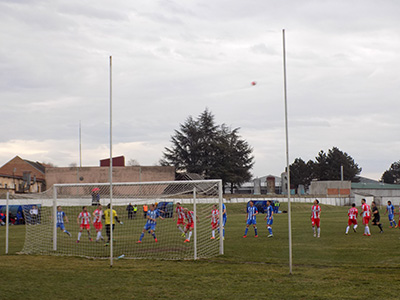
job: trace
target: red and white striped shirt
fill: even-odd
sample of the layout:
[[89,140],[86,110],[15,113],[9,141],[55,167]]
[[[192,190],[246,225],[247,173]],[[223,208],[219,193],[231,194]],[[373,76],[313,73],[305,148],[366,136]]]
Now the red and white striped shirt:
[[362,203],[362,209],[363,217],[370,217],[370,206],[368,204],[364,203],[363,205]]
[[182,221],[185,217],[184,210],[183,212],[184,208],[180,206],[181,207],[176,207],[176,210],[175,210],[178,217],[178,219],[182,219]]
[[90,218],[91,218],[89,213],[87,212],[81,212],[78,217],[80,220],[81,218],[81,225],[86,225],[90,224]]
[[312,213],[312,218],[315,219],[319,219],[320,217],[320,215],[321,209],[319,205],[313,205],[311,209]]
[[188,224],[192,224],[194,220],[194,212],[192,211],[187,211],[189,212],[185,213],[185,217],[187,221]]
[[219,214],[219,210],[215,209],[216,210],[212,210],[211,219],[211,223],[215,223],[213,224],[217,223]]
[[355,207],[351,207],[353,208],[350,208],[348,212],[349,220],[353,220],[357,218],[358,214],[358,209]]
[[98,209],[96,209],[93,213],[94,218],[93,222],[96,223],[100,223],[102,221],[103,211]]

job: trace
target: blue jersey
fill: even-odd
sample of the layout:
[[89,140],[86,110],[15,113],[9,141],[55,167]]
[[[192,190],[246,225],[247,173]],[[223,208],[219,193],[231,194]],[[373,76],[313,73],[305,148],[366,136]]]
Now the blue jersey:
[[394,207],[391,203],[391,205],[387,205],[387,211],[389,215],[393,215],[394,213]]
[[225,211],[223,214],[223,218],[225,218],[226,220],[227,216],[226,211],[226,207],[225,204],[222,204],[222,210]]
[[269,218],[273,216],[273,208],[270,204],[270,206],[268,206],[266,210],[267,216],[267,218]]
[[151,224],[149,225],[154,224],[155,226],[156,222],[157,221],[153,221],[160,216],[160,214],[158,210],[158,209],[152,211],[151,210],[147,212],[147,217],[148,215],[151,219],[155,219],[153,220],[147,219],[147,223],[145,224]]
[[249,206],[247,207],[248,221],[255,221],[256,219],[256,214],[258,211],[257,207],[253,206],[254,207]]
[[64,223],[64,217],[66,216],[64,212],[62,211],[57,211],[57,223],[62,224]]

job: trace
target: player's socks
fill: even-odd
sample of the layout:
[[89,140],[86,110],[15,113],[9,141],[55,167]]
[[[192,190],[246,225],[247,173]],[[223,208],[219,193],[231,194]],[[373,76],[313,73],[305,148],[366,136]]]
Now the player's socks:
[[350,226],[347,226],[346,228],[346,232],[345,232],[347,235],[350,228]]
[[397,224],[393,219],[393,222],[396,228]]
[[192,231],[190,231],[189,234],[188,240],[190,241],[192,235]]
[[98,232],[97,233],[96,241],[100,240],[101,236],[101,232],[100,231]]
[[381,232],[383,232],[383,229],[381,224],[378,224],[379,229],[380,227]]
[[320,237],[320,228],[318,226],[317,231],[317,236]]
[[255,236],[258,236],[257,229],[257,227],[254,228],[255,232]]
[[225,229],[223,229],[223,238],[225,235]]
[[179,225],[178,229],[183,233],[184,233],[184,231]]
[[358,224],[356,224],[357,225],[354,225],[353,229],[354,231],[355,233],[358,226]]
[[215,230],[212,230],[212,237],[215,238]]
[[245,231],[244,236],[247,236],[248,231],[248,227],[246,227]]
[[63,231],[69,236],[71,236],[71,233],[66,230]]
[[271,235],[274,234],[272,232],[272,228],[270,227],[268,227],[268,230]]
[[144,234],[143,231],[140,237],[139,241],[142,241],[143,236],[144,238]]
[[390,222],[390,228],[394,227],[393,226],[393,222],[391,220]]
[[83,232],[79,232],[78,235],[78,242],[80,240],[82,233]]
[[156,239],[156,237],[155,233],[152,233],[153,238]]

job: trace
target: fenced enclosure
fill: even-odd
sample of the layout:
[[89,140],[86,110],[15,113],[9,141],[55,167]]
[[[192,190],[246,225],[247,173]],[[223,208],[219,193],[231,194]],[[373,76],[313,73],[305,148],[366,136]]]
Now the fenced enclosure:
[[[13,207],[20,207],[24,214],[26,225],[26,236],[22,253],[30,254],[79,256],[91,258],[104,258],[115,257],[157,259],[167,259],[172,260],[205,258],[223,254],[223,240],[218,233],[222,231],[222,221],[216,231],[216,238],[211,240],[211,214],[214,205],[221,213],[222,209],[222,185],[220,180],[201,180],[197,181],[148,182],[138,183],[112,183],[112,198],[110,199],[110,183],[76,184],[57,184],[51,189],[42,194],[25,196],[13,196],[9,201]],[[102,218],[103,227],[100,231],[104,240],[100,238],[93,226],[93,214],[100,204],[104,213],[107,209],[107,205],[111,202],[121,224],[116,222],[113,233],[113,240],[107,243],[105,220]],[[185,236],[177,227],[177,221],[175,217],[175,209],[178,202],[185,208],[194,213],[194,225],[192,239],[185,243],[190,228]],[[146,205],[150,211],[151,205],[155,205],[159,212],[161,218],[157,218],[155,233],[157,241],[146,231],[142,243],[137,243],[147,219],[143,209]],[[83,211],[84,206],[91,217],[89,231],[84,228],[79,235],[81,219],[77,216]],[[58,210],[63,212],[62,221],[57,216]],[[65,226],[65,232],[61,225]]]

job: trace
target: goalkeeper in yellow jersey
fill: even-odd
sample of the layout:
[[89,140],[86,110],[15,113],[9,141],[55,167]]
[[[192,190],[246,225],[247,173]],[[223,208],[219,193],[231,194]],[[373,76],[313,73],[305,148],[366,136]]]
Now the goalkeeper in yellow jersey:
[[112,220],[112,229],[114,232],[115,220],[120,224],[122,225],[123,223],[118,218],[118,216],[115,210],[113,209],[111,214],[110,205],[109,203],[107,206],[107,208],[104,212],[103,218],[105,219],[106,232],[108,239],[106,244],[104,245],[107,246],[108,246],[111,238],[111,218]]

